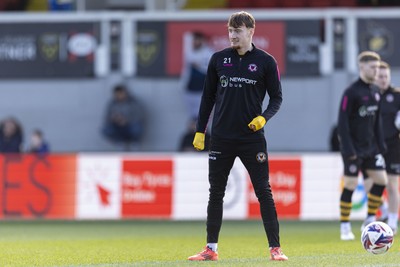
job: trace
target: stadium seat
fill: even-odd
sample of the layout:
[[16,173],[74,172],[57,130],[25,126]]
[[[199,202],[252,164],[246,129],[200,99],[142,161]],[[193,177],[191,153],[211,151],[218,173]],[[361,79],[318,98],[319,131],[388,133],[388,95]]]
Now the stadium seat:
[[276,8],[280,7],[280,3],[282,0],[281,1],[277,0],[253,0],[252,3],[255,8]]
[[313,7],[318,7],[316,8],[323,7],[330,7],[334,6],[334,0],[307,0],[307,2],[308,6],[312,8]]
[[302,8],[307,7],[307,5],[306,0],[282,0],[281,3],[282,7],[287,8]]
[[226,8],[227,2],[226,0],[200,0],[202,1],[196,0],[186,0],[186,2],[182,9],[211,9],[222,8]]
[[252,1],[250,0],[229,0],[227,6],[229,8],[251,8],[252,6]]
[[357,0],[335,0],[335,5],[338,7],[356,7],[357,5]]

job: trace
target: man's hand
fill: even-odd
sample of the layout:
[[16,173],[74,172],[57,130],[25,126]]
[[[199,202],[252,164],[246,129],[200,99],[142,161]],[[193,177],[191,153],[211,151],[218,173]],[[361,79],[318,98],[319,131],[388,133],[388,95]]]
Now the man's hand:
[[248,125],[248,127],[255,132],[256,131],[261,130],[259,129],[263,128],[266,123],[266,119],[262,116],[256,116]]
[[204,150],[205,139],[205,135],[204,133],[196,132],[195,135],[193,142],[193,144],[194,148],[200,151]]

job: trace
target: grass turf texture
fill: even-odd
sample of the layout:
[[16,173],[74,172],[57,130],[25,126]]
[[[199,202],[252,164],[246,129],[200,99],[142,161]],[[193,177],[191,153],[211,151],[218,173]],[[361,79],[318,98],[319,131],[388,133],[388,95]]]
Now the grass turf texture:
[[396,238],[393,246],[388,253],[381,255],[373,255],[364,251],[359,240],[360,233],[358,228],[361,222],[353,224],[357,240],[345,242],[339,240],[339,222],[313,222],[281,221],[281,241],[284,252],[289,258],[289,262],[269,262],[265,235],[260,221],[223,221],[219,244],[220,261],[216,262],[187,262],[187,257],[200,251],[205,244],[205,222],[139,221],[89,221],[73,222],[51,221],[34,221],[28,222],[2,221],[0,225],[0,266],[230,266],[348,266],[399,266],[400,246],[397,242]]

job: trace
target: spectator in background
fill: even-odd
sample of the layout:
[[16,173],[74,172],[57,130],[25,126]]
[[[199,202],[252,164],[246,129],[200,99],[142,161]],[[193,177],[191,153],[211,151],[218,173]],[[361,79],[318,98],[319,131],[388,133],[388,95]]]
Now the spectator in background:
[[203,33],[199,32],[193,32],[191,36],[192,38],[192,45],[189,49],[185,50],[183,72],[182,70],[181,81],[182,85],[185,91],[185,102],[186,102],[190,118],[197,117],[200,105],[201,98],[208,65],[209,60],[214,51],[208,46],[206,37]]
[[38,155],[43,155],[49,152],[49,147],[48,143],[44,140],[44,137],[42,131],[38,129],[35,129],[32,133],[30,141],[30,146],[28,152],[33,153],[40,154]]
[[20,153],[22,150],[23,135],[23,131],[21,126],[19,122],[14,118],[10,117],[5,119],[0,123],[0,153]]
[[[195,118],[191,118],[188,123],[186,131],[183,135],[179,146],[179,151],[182,152],[192,152],[199,151],[193,147],[193,140],[195,135],[196,129],[196,124],[197,120]],[[208,152],[209,148],[209,135],[210,134],[206,133],[205,138],[205,147],[203,151]]]
[[131,144],[138,145],[142,140],[144,129],[145,111],[143,106],[136,97],[130,94],[127,88],[123,85],[116,85],[113,91],[113,97],[107,106],[104,124],[103,133],[106,137],[112,141],[118,142],[122,142],[126,144],[126,149],[129,150]]

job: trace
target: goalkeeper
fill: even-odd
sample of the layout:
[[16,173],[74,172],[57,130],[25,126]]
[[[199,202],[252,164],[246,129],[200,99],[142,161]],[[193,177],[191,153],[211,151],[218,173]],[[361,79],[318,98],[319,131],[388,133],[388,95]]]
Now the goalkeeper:
[[[255,46],[252,42],[255,26],[255,21],[252,15],[243,11],[232,14],[228,22],[228,30],[231,47],[214,53],[209,62],[206,80],[204,86],[197,124],[195,137],[193,143],[194,147],[199,150],[204,150],[204,137],[211,112],[214,110],[209,156],[209,198],[207,212],[207,244],[204,251],[189,257],[189,261],[218,260],[217,248],[223,213],[223,200],[229,174],[236,157],[239,157],[248,171],[257,197],[259,201],[263,223],[269,244],[270,260],[285,260],[289,259],[281,252],[279,236],[279,225],[274,201],[269,182],[269,173],[267,147],[263,127],[279,110],[282,100],[282,94],[279,71],[274,57]],[[262,104],[267,93],[269,97],[269,103],[266,110],[262,111]]]

